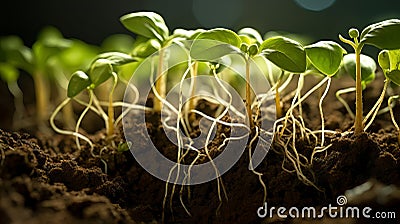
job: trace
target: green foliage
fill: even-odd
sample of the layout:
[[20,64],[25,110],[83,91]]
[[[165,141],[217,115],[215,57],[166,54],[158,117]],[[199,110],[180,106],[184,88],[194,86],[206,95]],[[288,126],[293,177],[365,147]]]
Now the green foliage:
[[241,53],[239,49],[241,45],[241,40],[239,36],[235,33],[233,31],[221,28],[216,28],[202,33],[197,36],[192,45],[190,51],[190,56],[194,59],[200,61],[207,61],[214,62],[224,56],[231,54],[239,54]]
[[7,83],[11,83],[17,81],[17,80],[19,76],[19,71],[15,67],[10,64],[6,63],[0,63],[0,78],[4,80]]
[[340,45],[332,41],[319,41],[319,42],[306,46],[305,49],[308,58],[312,65],[322,73],[328,76],[332,76],[336,74],[340,67],[343,59],[343,54],[347,53]]
[[[370,57],[366,55],[361,54],[360,56],[361,70],[361,80],[363,89],[365,89],[366,85],[373,81],[375,78],[376,64],[373,58]],[[355,80],[356,74],[356,58],[355,54],[351,53],[353,54],[348,54],[343,57],[343,66],[346,72]]]
[[264,55],[266,58],[282,69],[290,72],[297,73],[301,73],[305,71],[307,63],[306,62],[306,53],[303,47],[297,42],[288,38],[280,36],[275,36],[277,37],[272,37],[264,41],[259,48],[260,54]]
[[67,92],[67,96],[70,98],[72,98],[79,94],[82,91],[87,88],[91,85],[91,82],[88,75],[82,71],[77,71],[72,75],[68,85]]
[[[244,28],[242,28],[242,29],[238,31],[238,33],[240,37],[244,36],[249,38],[249,42],[248,40],[247,44],[253,44],[255,43],[259,45],[263,42],[263,40],[259,32],[256,30],[252,28],[248,27]],[[244,43],[243,39],[242,40]]]
[[398,50],[384,50],[379,53],[378,60],[379,64],[387,78],[397,85],[400,85],[400,49],[396,49]]
[[123,16],[119,19],[125,27],[132,32],[138,35],[151,39],[156,39],[160,41],[160,42],[164,42],[169,36],[169,31],[162,17],[156,13],[152,12],[135,12]]
[[400,49],[400,38],[396,38],[400,36],[400,19],[390,19],[377,23],[373,24],[365,28],[362,32],[360,38],[360,44],[369,44],[381,49],[386,49],[390,50],[395,49]]
[[135,40],[130,35],[122,34],[116,34],[109,36],[105,39],[103,41],[101,45],[101,51],[104,52],[120,52],[128,54],[132,51],[134,46]]
[[0,50],[2,53],[1,58],[2,56],[3,60],[18,68],[22,69],[28,72],[28,73],[32,73],[34,69],[33,65],[34,61],[32,52],[29,48],[25,46],[23,42],[19,37],[15,36],[8,36],[0,38]]

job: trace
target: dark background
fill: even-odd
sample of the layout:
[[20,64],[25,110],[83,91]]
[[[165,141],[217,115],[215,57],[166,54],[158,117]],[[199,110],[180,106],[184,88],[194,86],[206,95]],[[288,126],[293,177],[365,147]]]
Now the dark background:
[[129,12],[146,10],[157,12],[163,16],[170,30],[180,27],[190,29],[201,27],[211,28],[219,26],[237,30],[245,26],[251,26],[259,30],[262,34],[271,30],[279,30],[308,35],[314,39],[329,39],[338,40],[337,35],[341,33],[347,35],[348,28],[354,26],[360,29],[371,23],[388,18],[400,18],[400,1],[388,0],[373,1],[369,0],[360,1],[338,0],[330,7],[322,11],[312,11],[304,9],[292,0],[70,0],[66,1],[52,0],[23,1],[18,0],[12,1],[2,1],[0,9],[0,36],[14,34],[21,36],[28,46],[32,44],[41,28],[47,25],[53,25],[60,29],[66,37],[75,38],[94,44],[99,44],[108,35],[115,33],[128,33],[119,22],[119,17]]

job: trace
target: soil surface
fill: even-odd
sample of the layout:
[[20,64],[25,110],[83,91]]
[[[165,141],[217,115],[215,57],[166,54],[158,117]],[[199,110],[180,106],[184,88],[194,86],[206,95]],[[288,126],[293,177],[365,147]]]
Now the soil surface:
[[[92,156],[89,146],[83,142],[79,151],[73,137],[49,134],[0,131],[0,223],[161,223],[163,212],[165,223],[370,223],[378,220],[352,219],[338,219],[332,220],[326,217],[321,219],[283,219],[276,216],[264,218],[258,217],[257,211],[263,204],[263,188],[257,176],[248,170],[248,157],[246,152],[235,166],[222,176],[226,192],[226,199],[223,194],[222,203],[219,198],[216,181],[183,188],[182,199],[190,215],[185,210],[180,201],[181,186],[177,186],[174,194],[171,198],[172,185],[168,185],[168,194],[164,211],[163,202],[166,187],[165,183],[146,172],[135,160],[130,151],[118,151],[118,144],[125,142],[121,125],[112,139],[106,139],[104,130],[89,136],[95,144]],[[302,171],[319,188],[308,186],[298,179],[296,173],[286,171],[281,167],[284,158],[281,146],[273,144],[266,158],[256,171],[263,173],[262,179],[266,186],[268,207],[299,207],[314,206],[318,208],[330,205],[337,206],[337,197],[346,193],[349,206],[356,205],[362,207],[369,206],[375,211],[395,211],[397,218],[384,220],[376,223],[400,223],[400,196],[398,188],[400,184],[400,151],[397,139],[398,134],[391,122],[388,113],[380,115],[368,131],[356,137],[350,133],[342,136],[339,130],[349,130],[352,125],[352,120],[341,103],[333,96],[339,85],[333,79],[333,85],[328,96],[324,102],[326,129],[338,131],[338,134],[326,134],[326,145],[332,144],[325,152],[316,154],[312,164]],[[176,148],[163,133],[158,114],[148,114],[146,124],[141,124],[133,119],[130,123],[138,134],[148,131],[158,149],[167,157],[175,158]],[[320,121],[318,109],[318,98],[321,94],[315,93],[303,105],[303,114],[306,125],[313,130],[320,129]],[[382,79],[378,78],[364,93],[365,99],[365,114],[372,106],[382,90]],[[299,153],[309,155],[310,146],[302,139],[298,139],[296,143]],[[212,143],[211,151],[214,156],[218,155],[216,148],[224,140],[217,136]],[[343,97],[350,106],[354,105],[354,94],[348,94]],[[341,87],[351,86],[353,81],[340,82]],[[358,188],[358,191],[347,191],[363,184],[364,188]],[[394,110],[396,115],[400,113],[400,107],[396,106]],[[220,132],[228,131],[223,127],[218,127]],[[142,147],[138,141],[132,147]],[[286,109],[290,101],[284,103]]]

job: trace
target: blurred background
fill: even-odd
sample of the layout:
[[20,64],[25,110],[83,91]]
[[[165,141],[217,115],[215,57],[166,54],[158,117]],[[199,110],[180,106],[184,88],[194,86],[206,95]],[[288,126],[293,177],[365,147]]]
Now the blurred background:
[[99,44],[107,36],[114,33],[128,33],[119,22],[119,17],[127,13],[135,11],[155,11],[162,15],[171,30],[180,27],[190,29],[201,27],[209,28],[216,27],[224,27],[237,30],[248,25],[257,29],[263,34],[268,31],[284,31],[311,36],[312,40],[327,39],[337,40],[338,33],[346,34],[351,25],[361,29],[370,23],[389,18],[400,18],[400,1],[386,0],[375,1],[371,0],[358,1],[344,0],[167,0],[73,0],[63,1],[45,0],[29,1],[15,0],[13,1],[3,1],[0,8],[0,36],[14,34],[21,36],[25,42],[29,46],[33,43],[39,30],[46,25],[52,25],[60,29],[67,38],[77,38],[92,44]]

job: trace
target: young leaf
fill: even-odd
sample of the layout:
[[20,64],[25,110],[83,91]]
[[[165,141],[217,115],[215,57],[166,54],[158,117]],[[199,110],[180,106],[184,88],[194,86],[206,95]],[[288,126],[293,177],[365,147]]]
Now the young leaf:
[[29,48],[25,46],[20,38],[16,36],[8,36],[0,38],[0,52],[2,52],[5,61],[9,62],[10,63],[14,66],[18,68],[22,69],[28,72],[28,73],[32,73],[33,71],[33,57],[32,52]]
[[399,86],[400,86],[400,70],[396,70],[398,69],[390,71],[386,73],[385,74],[387,78],[388,78],[394,83]]
[[386,77],[392,81],[397,85],[400,85],[400,49],[396,50],[384,50],[379,53],[378,60],[379,64],[383,71]]
[[400,35],[400,19],[392,19],[388,20],[373,24],[365,28],[362,32],[360,38],[360,44],[369,44],[381,49],[388,49],[388,50],[400,48],[400,38],[398,38]]
[[232,31],[226,29],[220,28],[216,28],[199,34],[193,42],[190,51],[190,56],[194,59],[200,61],[214,61],[226,55],[233,54],[240,54],[240,50],[241,40],[237,34]]
[[104,52],[109,52],[111,51],[116,52],[120,52],[129,54],[132,51],[134,43],[135,40],[129,35],[123,34],[114,34],[104,39],[101,45],[101,50]]
[[18,69],[17,69],[13,66],[7,63],[0,63],[0,77],[7,83],[11,83],[17,81],[19,74]]
[[248,37],[249,37],[254,40],[254,43],[260,44],[264,41],[263,40],[259,32],[256,30],[252,28],[248,27],[244,28],[243,28],[240,30],[238,32],[239,35],[244,35]]
[[106,81],[112,76],[112,70],[113,72],[112,65],[109,63],[110,61],[106,59],[97,59],[92,65],[89,73],[89,77],[93,86],[93,88],[94,88]]
[[[375,75],[376,65],[374,59],[366,55],[361,54],[360,57],[361,69],[362,83],[363,89],[365,88],[367,84],[368,84],[375,79]],[[356,73],[356,57],[354,53],[350,54],[348,54],[343,57],[343,64],[346,71],[355,81]]]
[[207,39],[225,43],[229,44],[235,47],[239,48],[241,44],[241,40],[239,36],[234,32],[230,30],[222,28],[216,28],[200,33],[196,38],[196,40],[203,39]]
[[306,69],[306,54],[302,46],[297,42],[288,38],[280,36],[275,36],[277,37],[272,37],[264,41],[261,45],[259,49],[260,53],[266,57],[269,60],[282,69],[290,72],[299,73],[303,73]]
[[319,41],[319,42],[306,46],[305,49],[308,58],[313,66],[317,69],[324,74],[328,76],[333,76],[339,69],[341,65],[343,57],[343,54],[346,54],[346,51],[338,44],[332,41]]
[[132,57],[129,55],[124,53],[118,52],[107,52],[99,55],[98,55],[96,60],[100,60],[100,62],[98,63],[111,65],[118,66],[126,64],[137,61],[137,59]]
[[154,53],[160,49],[161,49],[161,45],[157,40],[153,39],[149,39],[146,41],[135,44],[135,46],[132,52],[132,56],[133,55],[140,58],[146,58]]
[[125,27],[132,32],[150,39],[157,39],[161,42],[163,42],[167,39],[169,35],[169,31],[162,17],[156,13],[152,12],[135,12],[123,16],[119,19]]
[[91,82],[87,74],[82,71],[76,71],[72,76],[69,82],[67,90],[67,95],[69,98],[73,98],[85,89],[91,85]]

